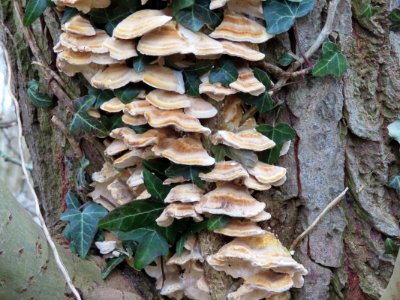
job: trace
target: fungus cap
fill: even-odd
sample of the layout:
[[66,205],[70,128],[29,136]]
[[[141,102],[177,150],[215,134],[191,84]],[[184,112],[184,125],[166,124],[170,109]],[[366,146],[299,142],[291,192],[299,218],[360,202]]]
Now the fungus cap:
[[65,32],[60,35],[59,44],[64,47],[72,50],[76,52],[89,52],[101,54],[107,53],[109,52],[108,48],[103,45],[109,37],[105,31],[101,30],[96,30],[96,34],[92,36],[86,36]]
[[264,19],[263,11],[261,3],[261,0],[230,0],[227,6],[230,11],[233,12],[241,14],[246,14],[246,15],[262,19]]
[[224,161],[216,163],[214,169],[208,173],[200,173],[199,176],[201,179],[207,182],[228,181],[233,181],[237,179],[244,179],[249,176],[247,172],[243,166],[239,163],[234,161]]
[[138,126],[147,124],[147,122],[146,118],[142,115],[133,116],[129,114],[125,113],[124,113],[122,117],[122,122],[125,124],[133,126]]
[[72,65],[77,65],[79,66],[84,65],[88,65],[92,63],[100,65],[109,65],[119,63],[118,61],[110,57],[108,53],[102,54],[87,52],[77,52],[73,51],[70,49],[66,49],[58,54],[57,58],[68,63]]
[[173,223],[174,219],[191,218],[196,222],[199,222],[203,220],[202,216],[197,213],[194,208],[192,204],[188,203],[172,203],[167,206],[162,213],[156,220],[157,225],[163,227],[167,227],[171,225]]
[[253,168],[248,168],[247,171],[256,178],[256,180],[263,184],[271,184],[278,181],[282,179],[286,176],[286,169],[282,167],[270,165],[259,161],[256,164]]
[[200,98],[191,97],[191,105],[188,107],[184,109],[185,114],[195,118],[201,119],[206,118],[211,118],[217,115],[218,111],[212,104]]
[[141,148],[157,144],[159,140],[165,138],[167,134],[167,130],[159,130],[151,129],[143,133],[136,133],[132,130],[128,130],[124,127],[115,129],[111,132],[111,137],[118,137],[122,138],[123,142],[131,149],[136,148]]
[[117,60],[125,60],[134,57],[138,56],[135,45],[135,42],[131,40],[123,40],[114,38],[110,38],[105,41],[104,46],[108,49],[110,53],[110,57],[111,57]]
[[236,133],[228,131],[222,130],[217,131],[217,133],[211,136],[211,140],[213,144],[219,144],[221,143],[236,149],[243,149],[255,151],[263,151],[271,148],[275,146],[274,142],[262,134],[253,129],[245,130]]
[[249,237],[237,238],[220,248],[218,252],[207,257],[207,261],[215,270],[222,271],[235,278],[248,278],[262,271],[270,270],[276,272],[290,274],[294,282],[294,287],[301,287],[304,282],[303,276],[308,273],[304,266],[296,262],[292,257],[290,253],[271,232],[267,232],[263,235],[255,237]]
[[236,220],[233,220],[223,227],[214,230],[214,232],[220,234],[232,237],[239,237],[258,236],[264,234],[265,232],[264,230],[253,222]]
[[152,149],[156,155],[164,157],[168,159],[177,164],[187,165],[210,166],[215,163],[215,159],[209,155],[203,147],[201,140],[189,137],[185,137],[183,138],[175,139],[169,138],[162,140]]
[[90,22],[90,21],[85,18],[84,18],[78,14],[74,16],[66,22],[65,23],[61,25],[61,29],[66,32],[81,35],[88,36],[92,36],[96,35],[96,31],[95,29]]
[[112,113],[120,112],[124,110],[125,106],[125,104],[119,99],[115,97],[103,103],[100,107],[101,110]]
[[248,61],[259,61],[264,59],[265,58],[265,54],[259,51],[258,47],[256,44],[252,44],[243,42],[221,41],[224,51],[223,53],[232,56],[242,58]]
[[131,82],[138,82],[142,79],[141,75],[135,72],[133,68],[129,68],[124,64],[116,64],[110,66],[104,70],[97,73],[91,80],[91,85],[96,88],[101,89],[109,89],[114,90],[123,87]]
[[201,133],[208,134],[212,131],[209,128],[202,126],[198,119],[187,115],[180,110],[165,110],[153,109],[145,112],[144,114],[150,126],[157,128],[161,128],[169,126],[173,126],[177,130],[187,132],[196,132]]
[[196,211],[201,214],[205,213],[227,215],[233,217],[251,217],[256,215],[265,209],[265,203],[258,202],[255,198],[253,198],[245,188],[232,184],[226,184],[218,187],[214,190],[204,195],[201,199],[195,206]]
[[172,91],[181,94],[185,94],[185,89],[182,72],[173,70],[169,68],[157,65],[149,65],[146,66],[142,75],[143,77],[143,81],[150,86],[160,89],[168,91]]
[[250,176],[244,179],[243,183],[247,188],[259,191],[263,191],[268,190],[272,187],[271,184],[264,184],[260,182],[253,176]]
[[130,103],[125,106],[125,110],[124,111],[128,113],[132,116],[144,116],[145,112],[150,110],[157,109],[156,107],[152,105],[146,100],[138,100]]
[[185,94],[182,95],[177,93],[163,90],[159,89],[155,89],[146,95],[146,100],[154,106],[160,109],[167,110],[171,110],[189,107],[192,103],[193,97],[189,96]]
[[194,184],[190,183],[186,183],[188,184],[184,184],[178,185],[172,188],[169,193],[164,200],[165,204],[166,203],[178,202],[185,203],[199,202],[201,197],[204,193],[205,192]]
[[264,85],[254,76],[253,71],[249,68],[242,68],[238,70],[239,75],[237,80],[228,85],[231,87],[241,92],[251,94],[249,95],[257,96],[263,93],[266,89]]
[[123,141],[119,140],[113,140],[113,142],[107,146],[107,147],[104,152],[107,156],[113,156],[125,151],[125,150],[129,149],[128,148]]
[[261,222],[266,221],[270,219],[271,219],[271,214],[263,210],[263,211],[258,214],[255,216],[247,218],[249,221],[254,222]]
[[111,0],[52,0],[58,5],[64,5],[69,7],[73,7],[80,11],[84,13],[88,13],[93,7],[93,9],[100,8],[106,8],[111,5]]
[[223,39],[240,42],[262,43],[272,38],[272,36],[267,33],[265,27],[256,22],[242,15],[233,13],[225,13],[222,23],[210,34],[210,37],[219,39]]
[[162,10],[158,10],[144,9],[135,12],[120,22],[116,27],[113,32],[113,36],[122,39],[133,39],[141,36],[165,24],[170,21],[172,17],[166,15]]

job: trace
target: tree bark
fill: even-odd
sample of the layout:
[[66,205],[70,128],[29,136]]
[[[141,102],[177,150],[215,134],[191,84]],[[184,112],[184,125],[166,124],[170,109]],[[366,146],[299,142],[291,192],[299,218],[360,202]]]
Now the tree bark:
[[[266,122],[287,122],[296,129],[298,135],[288,154],[279,163],[288,169],[288,179],[283,187],[264,193],[258,193],[257,198],[265,202],[274,219],[264,225],[276,232],[286,246],[313,221],[329,202],[348,186],[351,191],[338,206],[326,215],[318,225],[296,250],[296,256],[311,273],[305,277],[305,287],[293,293],[296,299],[379,299],[387,285],[393,269],[394,258],[384,254],[384,240],[388,237],[400,239],[398,203],[395,193],[387,187],[388,178],[397,172],[394,153],[398,153],[398,145],[392,145],[387,133],[387,125],[400,114],[400,35],[389,31],[388,12],[392,5],[389,0],[372,0],[371,5],[379,7],[379,12],[371,19],[360,17],[361,0],[342,0],[339,5],[334,26],[334,35],[348,59],[349,69],[346,76],[341,79],[307,77],[296,84],[288,86],[278,96],[285,104],[285,109],[276,121],[264,116]],[[26,84],[29,79],[43,77],[31,63],[33,55],[26,42],[20,22],[16,16],[12,1],[2,1],[0,5],[0,19],[5,30],[0,31],[0,38],[10,51],[15,75],[14,84],[21,106],[25,134],[34,165],[33,177],[47,223],[57,233],[56,224],[63,207],[63,197],[72,185],[77,163],[70,147],[61,133],[50,125],[51,116],[55,115],[64,122],[69,118],[62,100],[52,110],[37,110],[30,105],[26,95]],[[59,33],[58,19],[53,12],[47,12],[43,18],[33,26],[34,35],[41,52],[49,64],[55,63],[51,49]],[[301,47],[305,50],[311,45],[323,26],[326,10],[326,1],[319,1],[313,12],[298,21],[296,27]],[[227,292],[230,288],[226,279],[218,279],[219,275],[209,270],[208,274],[215,295]],[[80,81],[64,78],[69,84],[68,88],[78,95]],[[211,237],[203,236],[203,250],[208,251],[215,248],[213,244],[207,244]],[[87,158],[95,158],[96,154],[86,149],[82,142]],[[283,36],[281,40],[289,45],[287,37]],[[48,82],[42,81],[42,86],[47,86]]]

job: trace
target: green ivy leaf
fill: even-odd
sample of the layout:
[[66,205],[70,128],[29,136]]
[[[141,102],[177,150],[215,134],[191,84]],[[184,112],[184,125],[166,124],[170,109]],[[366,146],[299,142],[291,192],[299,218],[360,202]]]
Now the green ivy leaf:
[[104,28],[109,35],[112,36],[113,31],[120,22],[138,9],[140,8],[141,4],[140,0],[132,0],[128,1],[120,0],[114,0],[109,8],[103,9],[94,9],[89,12],[92,22],[104,25]]
[[322,49],[322,55],[314,67],[312,73],[314,76],[319,77],[330,75],[337,77],[341,77],[345,72],[347,68],[347,62],[346,58],[340,51],[338,47],[335,43],[329,42],[324,42]]
[[287,124],[282,123],[275,126],[267,125],[266,124],[257,126],[256,130],[266,136],[272,140],[276,143],[275,147],[262,152],[259,157],[261,161],[269,164],[273,164],[277,162],[279,158],[280,152],[282,148],[284,143],[293,139],[296,135],[296,131]]
[[171,165],[169,160],[168,159],[160,158],[159,159],[145,160],[142,163],[144,167],[150,171],[155,174],[160,178],[165,178],[165,170]]
[[210,149],[216,161],[217,162],[224,161],[226,154],[224,145],[220,144],[218,145],[212,145]]
[[186,179],[190,180],[195,184],[202,188],[204,185],[203,181],[199,178],[198,174],[202,172],[206,173],[210,172],[213,168],[213,166],[195,166],[183,165],[173,164],[165,170],[165,175],[170,178],[181,176],[182,176]]
[[104,218],[99,222],[99,228],[116,231],[128,231],[152,225],[162,212],[164,208],[164,204],[160,203],[151,202],[146,200],[138,200],[126,204],[117,208],[112,211]]
[[215,63],[211,60],[198,60],[196,63],[184,69],[185,72],[189,72],[196,75],[201,76],[211,70],[214,64]]
[[171,189],[171,186],[165,185],[163,185],[163,181],[151,172],[145,168],[144,168],[143,172],[144,184],[145,185],[147,190],[153,198],[157,200],[162,203],[165,198],[168,194]]
[[314,8],[315,2],[314,0],[303,0],[299,2],[295,2],[286,0],[267,0],[262,2],[264,15],[267,25],[267,29],[268,33],[276,35],[288,31],[292,26],[296,18],[302,17],[309,13]]
[[294,57],[289,53],[284,53],[286,54],[283,54],[279,60],[279,65],[284,66],[282,67],[286,67],[288,66],[294,61]]
[[222,20],[222,10],[210,10],[209,8],[210,0],[196,0],[192,6],[186,6],[186,8],[178,10],[174,15],[177,22],[190,29],[197,32],[206,24],[210,27],[215,28]]
[[385,254],[390,254],[394,256],[397,256],[399,250],[399,246],[396,245],[391,238],[386,238],[385,242],[384,243]]
[[108,130],[108,131],[112,131],[113,129],[120,128],[126,126],[126,125],[122,120],[122,115],[120,114],[113,114],[112,116],[108,117],[102,116],[102,120],[104,124],[105,124]]
[[176,254],[179,256],[181,255],[184,249],[184,245],[189,236],[207,229],[208,220],[204,220],[204,221],[196,223],[194,223],[190,226],[188,226],[189,228],[185,233],[181,235],[180,239],[177,241],[175,249],[176,250]]
[[213,69],[211,71],[209,77],[209,82],[212,83],[220,83],[224,86],[229,86],[229,84],[236,81],[238,77],[238,72],[233,62],[230,58],[224,57],[217,61],[217,62]]
[[268,92],[267,91],[262,94],[258,96],[254,96],[247,94],[243,93],[239,93],[238,95],[242,100],[244,103],[257,107],[258,111],[261,113],[268,112],[266,111],[271,111],[274,107],[272,99]]
[[395,140],[399,143],[400,143],[400,120],[397,120],[388,125],[388,130],[389,136]]
[[68,221],[70,226],[68,235],[71,239],[74,244],[78,253],[82,258],[86,257],[95,236],[97,231],[97,226],[99,219],[103,217],[107,214],[107,210],[101,206],[95,203],[89,203],[82,212],[77,209],[69,209],[61,215],[60,219],[63,221]]
[[379,8],[375,6],[373,6],[369,3],[365,3],[367,4],[362,4],[359,14],[360,14],[360,17],[369,19],[375,15],[375,14],[379,12]]
[[195,0],[174,0],[172,4],[173,15],[174,14],[175,14],[180,10],[187,8],[195,4]]
[[130,128],[134,130],[135,132],[136,133],[141,134],[146,132],[151,129],[153,128],[147,124],[145,125],[131,126],[127,126]]
[[125,240],[125,241],[130,240],[136,241],[138,244],[135,255],[134,260],[134,267],[139,270],[143,269],[143,268],[151,263],[158,257],[163,256],[168,256],[169,248],[167,240],[165,238],[156,228],[147,227],[145,228],[140,228],[127,232],[121,234],[117,234],[118,238]]
[[88,95],[96,98],[93,106],[97,109],[105,102],[106,102],[114,98],[114,94],[113,91],[109,90],[101,90],[90,87],[88,90]]
[[272,86],[272,82],[267,73],[264,71],[258,68],[255,68],[253,71],[253,73],[257,80],[259,81],[265,86],[266,90],[269,90]]
[[394,189],[399,193],[400,193],[400,174],[396,174],[398,175],[392,177],[389,182],[389,186]]
[[106,267],[102,270],[101,275],[101,277],[104,281],[114,269],[125,260],[126,256],[125,255],[121,255],[118,257],[112,258],[107,261]]
[[252,151],[246,150],[241,150],[229,147],[225,145],[223,145],[225,149],[225,152],[226,156],[235,161],[238,162],[247,168],[251,168],[254,167],[258,160],[258,158],[256,154]]
[[48,108],[52,106],[53,104],[53,99],[47,95],[43,94],[39,92],[39,85],[37,81],[33,80],[30,80],[28,84],[28,88],[27,93],[29,98],[34,106],[38,108]]
[[200,96],[199,87],[201,83],[200,77],[195,74],[190,72],[186,72],[184,71],[183,73],[185,88],[187,94],[191,96],[197,97]]
[[90,165],[90,161],[84,157],[80,160],[80,163],[78,169],[77,167],[76,184],[76,189],[79,191],[85,192],[86,190],[89,186],[89,182],[88,182],[86,170],[89,165]]
[[213,231],[222,227],[223,227],[229,223],[231,219],[229,216],[223,215],[216,215],[207,220],[207,228],[209,231]]
[[109,132],[105,125],[98,119],[92,117],[87,113],[88,109],[92,107],[96,103],[96,98],[92,96],[84,96],[74,101],[74,106],[76,111],[69,127],[71,134],[75,135],[86,134],[90,134],[98,136],[96,137],[104,138],[108,136]]
[[133,67],[136,73],[142,73],[147,65],[149,65],[155,58],[152,56],[147,56],[140,54],[138,56],[134,58],[133,63]]
[[392,10],[390,14],[389,15],[389,20],[391,21],[391,25],[390,29],[393,31],[400,31],[400,8],[395,8],[397,9]]
[[141,88],[140,88],[136,85],[132,83],[129,84],[121,88],[114,90],[114,93],[117,98],[121,100],[124,104],[128,104],[129,103],[139,95],[142,90]]
[[63,16],[60,22],[62,23],[60,24],[65,24],[67,22],[73,17],[78,14],[79,14],[79,12],[76,8],[70,7],[65,7]]
[[65,198],[66,205],[68,209],[79,209],[81,205],[81,204],[76,194],[75,194],[70,191],[68,191]]
[[35,20],[39,18],[48,6],[50,6],[51,2],[52,1],[46,0],[29,0],[25,9],[25,16],[24,14],[23,22],[24,26],[30,26]]

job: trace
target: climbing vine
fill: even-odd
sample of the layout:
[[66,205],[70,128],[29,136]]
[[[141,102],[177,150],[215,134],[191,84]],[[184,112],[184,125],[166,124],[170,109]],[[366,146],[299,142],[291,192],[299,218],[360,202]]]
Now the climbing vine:
[[[74,140],[97,137],[105,146],[103,168],[92,174],[91,192],[83,194],[93,201],[83,201],[71,191],[66,195],[66,210],[60,218],[67,223],[64,233],[72,251],[85,258],[94,244],[109,262],[102,275],[105,279],[115,267],[124,262],[156,279],[160,294],[171,298],[212,299],[204,269],[205,264],[234,278],[243,278],[242,286],[228,295],[228,299],[261,299],[276,296],[286,297],[290,288],[301,288],[307,271],[279,241],[276,237],[258,224],[272,218],[263,204],[252,195],[284,185],[287,169],[277,166],[279,157],[286,154],[297,133],[287,124],[262,124],[258,122],[263,114],[279,115],[282,104],[276,96],[289,81],[306,76],[333,76],[339,79],[346,72],[347,62],[338,45],[330,36],[338,0],[332,0],[329,4],[325,26],[310,48],[304,51],[297,36],[296,19],[306,16],[315,6],[315,0],[249,0],[245,1],[233,0],[112,0],[56,0],[51,1],[31,0],[26,5],[24,23],[28,27],[49,7],[59,14],[61,26],[59,41],[54,47],[58,71],[70,77],[79,76],[84,82],[83,94],[69,107],[73,113],[68,129]],[[261,47],[289,31],[295,42],[282,52],[277,62],[267,60]],[[214,254],[202,256],[197,234],[207,231],[225,236],[226,244]],[[44,110],[53,104],[52,99],[41,92],[36,82],[31,82],[28,91],[33,105]],[[374,9],[366,6],[364,14],[371,17]],[[85,182],[85,165],[80,182]],[[391,18],[397,22],[395,13]]]

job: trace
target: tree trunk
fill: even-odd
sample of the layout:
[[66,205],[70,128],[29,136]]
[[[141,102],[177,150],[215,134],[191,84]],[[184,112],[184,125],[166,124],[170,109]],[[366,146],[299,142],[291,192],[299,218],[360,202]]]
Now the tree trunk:
[[[287,155],[279,163],[288,169],[288,179],[283,187],[264,193],[258,193],[258,198],[266,203],[274,219],[264,224],[276,233],[286,246],[313,221],[332,199],[336,197],[347,186],[351,191],[341,203],[324,217],[317,227],[296,249],[296,257],[310,272],[305,278],[305,287],[292,293],[299,299],[379,299],[390,278],[394,262],[393,257],[384,254],[384,242],[387,237],[400,238],[398,204],[395,192],[387,188],[388,177],[397,172],[394,154],[398,152],[398,145],[390,145],[386,127],[400,113],[400,35],[389,31],[388,11],[391,5],[390,0],[374,0],[370,3],[381,10],[371,19],[360,17],[361,0],[342,0],[339,5],[334,26],[335,35],[348,60],[349,68],[346,76],[341,79],[307,77],[299,83],[288,86],[277,96],[287,104],[277,122],[287,122],[296,129],[298,135]],[[26,84],[29,79],[43,77],[31,63],[33,55],[27,44],[12,1],[2,1],[0,5],[0,19],[7,30],[0,31],[0,38],[10,51],[15,76],[14,85],[21,105],[25,134],[34,165],[33,177],[47,223],[57,233],[55,225],[63,208],[63,196],[71,185],[76,169],[76,161],[70,148],[63,135],[50,125],[51,116],[55,115],[65,122],[68,117],[62,101],[52,110],[37,110],[30,105],[26,96]],[[58,18],[49,11],[33,28],[34,36],[41,51],[49,64],[55,63],[51,50],[59,32]],[[301,47],[306,50],[313,42],[322,28],[326,11],[326,1],[320,1],[312,13],[308,16],[299,20],[296,25]],[[211,290],[221,289],[221,280],[211,272]],[[79,81],[70,81],[69,89],[79,95]],[[88,151],[82,143],[87,158],[96,157],[95,153]],[[207,245],[205,250],[213,249],[212,245]],[[204,241],[211,240],[204,236]]]

